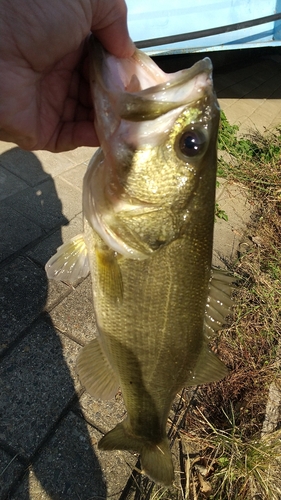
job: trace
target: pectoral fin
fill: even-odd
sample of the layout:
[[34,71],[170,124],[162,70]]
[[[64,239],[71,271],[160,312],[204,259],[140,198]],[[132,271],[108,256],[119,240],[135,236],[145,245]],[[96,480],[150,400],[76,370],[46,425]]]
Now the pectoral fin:
[[77,359],[76,369],[81,383],[89,394],[95,398],[106,399],[111,399],[117,393],[119,386],[117,378],[101,348],[97,339],[94,339],[82,349]]
[[87,250],[83,235],[81,234],[76,236],[69,241],[60,246],[54,256],[50,258],[45,267],[48,278],[60,281],[65,281],[71,284],[75,283],[79,278],[86,277],[89,272],[89,264]]
[[228,369],[220,359],[211,351],[205,348],[200,355],[195,368],[185,385],[190,386],[203,384],[218,381],[225,377],[228,373]]

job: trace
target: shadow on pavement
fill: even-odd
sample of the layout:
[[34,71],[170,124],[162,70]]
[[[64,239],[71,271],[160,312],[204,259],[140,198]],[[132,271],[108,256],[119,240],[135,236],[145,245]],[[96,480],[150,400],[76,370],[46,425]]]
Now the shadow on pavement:
[[[65,335],[56,330],[48,313],[44,311],[48,295],[48,284],[43,265],[62,242],[60,227],[69,223],[62,213],[62,206],[57,194],[53,179],[45,172],[35,154],[14,148],[0,156],[0,211],[1,215],[0,270],[0,494],[0,500],[7,498],[25,500],[31,498],[66,499],[106,498],[106,489],[98,460],[93,451],[93,439],[89,434],[84,420],[71,411],[71,404],[75,402],[74,367],[79,345]],[[57,283],[56,294],[62,294],[66,287]],[[40,242],[40,252],[35,249]],[[51,239],[46,238],[52,233]]]
[[172,56],[159,56],[154,58],[157,64],[165,71],[169,73],[190,67],[198,61],[206,57],[211,58],[214,70],[214,84],[217,94],[220,99],[224,98],[271,99],[281,99],[280,73],[281,57],[281,52],[280,47],[270,47],[234,50],[222,50],[215,52],[192,52],[180,54],[176,54]]

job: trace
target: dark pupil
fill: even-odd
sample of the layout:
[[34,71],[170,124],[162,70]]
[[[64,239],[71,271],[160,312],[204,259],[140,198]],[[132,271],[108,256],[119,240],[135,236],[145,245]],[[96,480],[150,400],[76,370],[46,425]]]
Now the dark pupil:
[[205,142],[205,137],[201,134],[191,131],[186,131],[181,137],[179,143],[179,147],[182,153],[186,156],[192,157],[200,153],[202,150],[204,146]]

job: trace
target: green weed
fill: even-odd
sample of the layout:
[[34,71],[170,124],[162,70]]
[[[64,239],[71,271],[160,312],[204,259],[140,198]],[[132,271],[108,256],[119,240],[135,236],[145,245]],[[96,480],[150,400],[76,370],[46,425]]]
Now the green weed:
[[218,148],[221,153],[219,157],[218,166],[218,175],[242,183],[250,188],[254,196],[270,198],[281,205],[281,127],[268,131],[263,134],[257,131],[253,131],[244,137],[239,137],[239,129],[236,125],[232,126],[228,122],[224,113],[222,111],[218,143]]
[[216,203],[215,206],[215,217],[223,220],[228,221],[228,216],[226,212],[222,209],[220,207],[218,203]]

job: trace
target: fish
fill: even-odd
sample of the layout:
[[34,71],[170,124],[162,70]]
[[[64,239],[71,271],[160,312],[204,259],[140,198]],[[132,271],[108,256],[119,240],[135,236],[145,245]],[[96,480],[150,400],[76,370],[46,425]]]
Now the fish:
[[220,112],[212,81],[212,64],[209,58],[198,61],[191,67],[171,74],[163,72],[149,56],[137,49],[131,58],[118,58],[108,53],[95,38],[89,40],[90,82],[95,112],[95,126],[101,146],[90,161],[83,183],[84,232],[61,246],[46,265],[47,277],[72,283],[91,273],[94,308],[98,330],[97,337],[82,348],[77,360],[77,370],[82,384],[93,398],[110,399],[121,389],[127,412],[126,418],[101,438],[98,447],[103,450],[130,450],[140,454],[142,472],[155,482],[168,486],[173,483],[175,474],[167,431],[167,421],[174,398],[182,388],[221,380],[229,372],[224,364],[209,347],[209,340],[222,326],[232,304],[231,294],[233,278],[221,270],[212,268],[212,259],[217,157],[217,140]]

